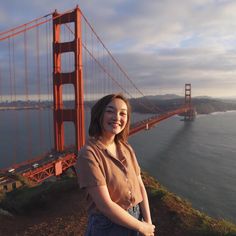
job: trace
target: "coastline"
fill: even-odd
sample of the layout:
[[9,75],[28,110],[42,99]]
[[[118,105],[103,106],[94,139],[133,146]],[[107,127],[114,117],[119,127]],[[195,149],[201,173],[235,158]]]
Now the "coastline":
[[37,110],[50,109],[47,107],[39,107],[32,106],[28,107],[0,107],[0,111],[15,110]]
[[218,111],[210,113],[212,115],[222,114],[227,113],[235,113],[236,111],[236,110],[228,110],[226,111]]
[[[54,110],[53,109],[52,107],[43,106],[43,107],[34,106],[24,107],[26,106],[19,107],[11,106],[13,107],[9,106],[3,106],[1,107],[0,105],[0,111],[17,110],[43,110],[50,109]],[[197,112],[197,115],[210,115],[219,114],[223,113],[222,114],[230,112],[236,112],[236,109],[231,109],[233,110],[229,109],[231,110],[219,110],[208,112]],[[137,113],[143,114],[143,113],[139,111],[134,111]],[[148,112],[147,114],[149,114]]]

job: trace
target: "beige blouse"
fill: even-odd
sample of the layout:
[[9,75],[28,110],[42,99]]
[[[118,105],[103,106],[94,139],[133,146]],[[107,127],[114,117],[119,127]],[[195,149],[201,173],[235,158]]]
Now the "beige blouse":
[[[81,188],[106,185],[108,189],[111,199],[121,207],[126,210],[133,206],[137,205],[139,203],[143,200],[140,187],[137,176],[141,175],[140,174],[140,168],[137,162],[135,154],[133,150],[129,144],[122,141],[118,141],[117,146],[118,150],[119,158],[114,157],[99,140],[94,138],[90,138],[82,149],[78,152],[77,170],[79,183]],[[88,212],[97,212],[98,210],[96,206],[91,197],[87,194]]]

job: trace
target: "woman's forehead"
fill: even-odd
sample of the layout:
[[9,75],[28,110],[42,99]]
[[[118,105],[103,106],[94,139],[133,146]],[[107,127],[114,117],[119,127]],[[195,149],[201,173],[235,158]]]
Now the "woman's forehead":
[[106,107],[109,108],[119,109],[123,110],[127,110],[128,108],[127,109],[127,104],[123,100],[119,98],[116,98],[113,100],[109,103],[108,103]]

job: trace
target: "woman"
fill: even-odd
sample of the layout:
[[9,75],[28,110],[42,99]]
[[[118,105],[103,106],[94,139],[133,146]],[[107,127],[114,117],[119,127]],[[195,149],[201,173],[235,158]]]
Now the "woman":
[[89,134],[90,138],[78,154],[78,174],[80,187],[86,190],[87,196],[89,219],[86,236],[104,236],[154,235],[154,231],[155,227],[152,223],[147,195],[140,173],[140,168],[138,164],[134,153],[127,141],[129,131],[130,119],[130,105],[124,96],[120,94],[112,94],[104,97],[97,102],[92,109],[91,114],[91,120],[89,128]]

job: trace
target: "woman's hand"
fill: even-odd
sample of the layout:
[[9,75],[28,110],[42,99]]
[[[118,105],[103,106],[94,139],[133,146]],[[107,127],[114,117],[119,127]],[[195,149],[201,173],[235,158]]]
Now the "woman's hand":
[[141,222],[141,226],[139,230],[140,233],[144,236],[154,236],[155,229],[155,225],[150,224],[145,222]]
[[154,236],[154,232],[155,226],[150,223],[144,222],[145,221],[140,221],[131,215],[117,204],[115,203],[111,200],[107,186],[103,185],[105,186],[99,186],[91,187],[87,188],[88,192],[93,199],[96,205],[100,212],[101,212],[112,221],[117,224],[121,225],[127,228],[134,229],[132,230],[138,231],[145,236]]

